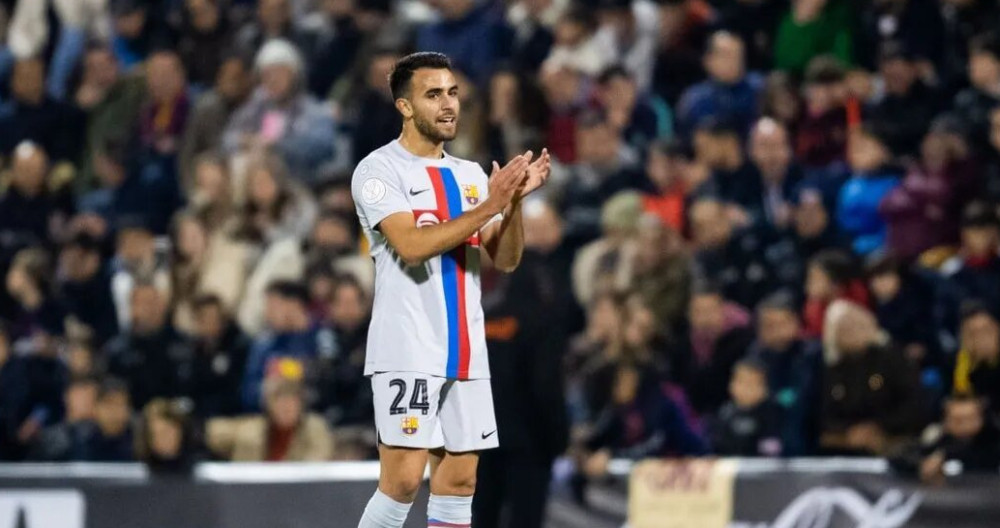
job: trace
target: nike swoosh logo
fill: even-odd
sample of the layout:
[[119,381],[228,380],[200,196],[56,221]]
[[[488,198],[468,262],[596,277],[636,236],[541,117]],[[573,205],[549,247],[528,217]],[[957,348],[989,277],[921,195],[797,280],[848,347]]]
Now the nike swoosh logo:
[[481,433],[481,438],[484,440],[488,438],[498,431],[496,429],[488,433]]
[[430,189],[424,189],[417,191],[415,191],[412,187],[409,191],[410,196],[416,196],[420,194],[429,190]]

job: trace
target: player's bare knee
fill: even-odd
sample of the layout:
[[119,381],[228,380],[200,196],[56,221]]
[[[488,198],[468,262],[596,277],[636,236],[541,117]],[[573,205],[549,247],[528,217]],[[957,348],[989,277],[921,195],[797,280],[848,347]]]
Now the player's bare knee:
[[472,473],[465,475],[460,475],[456,474],[441,478],[432,483],[432,487],[431,492],[436,495],[457,496],[470,496],[474,495],[476,487],[476,474]]
[[380,486],[382,492],[398,502],[405,503],[412,503],[415,499],[420,487],[422,480],[422,475],[413,476],[411,475],[397,475],[383,480]]

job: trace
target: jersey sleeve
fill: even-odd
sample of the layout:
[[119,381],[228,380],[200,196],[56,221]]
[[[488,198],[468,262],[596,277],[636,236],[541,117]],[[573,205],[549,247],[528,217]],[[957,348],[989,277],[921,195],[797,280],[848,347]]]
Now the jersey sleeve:
[[390,215],[401,212],[412,212],[412,209],[395,174],[391,170],[387,163],[375,157],[369,157],[362,161],[356,168],[352,177],[352,196],[354,200],[359,214],[372,230],[376,229],[380,222]]

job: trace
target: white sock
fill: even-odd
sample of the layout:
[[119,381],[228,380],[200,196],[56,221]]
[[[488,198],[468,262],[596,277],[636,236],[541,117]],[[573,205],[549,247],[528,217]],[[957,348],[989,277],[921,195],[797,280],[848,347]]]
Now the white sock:
[[357,528],[402,528],[412,504],[406,504],[397,502],[377,489],[367,505]]
[[473,497],[443,496],[431,494],[428,503],[428,528],[471,528],[472,506]]

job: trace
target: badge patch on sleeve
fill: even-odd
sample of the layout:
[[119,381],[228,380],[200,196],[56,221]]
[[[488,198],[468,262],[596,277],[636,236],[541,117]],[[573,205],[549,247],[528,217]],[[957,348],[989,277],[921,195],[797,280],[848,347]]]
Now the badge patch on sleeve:
[[376,178],[369,178],[363,183],[362,190],[362,198],[365,203],[370,205],[378,203],[385,197],[387,189],[385,183]]

